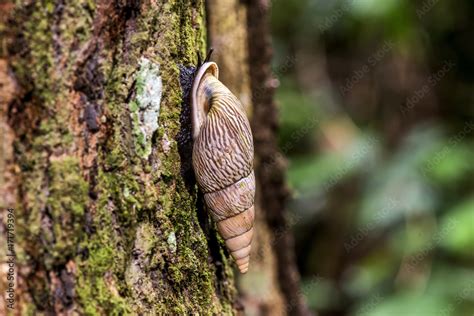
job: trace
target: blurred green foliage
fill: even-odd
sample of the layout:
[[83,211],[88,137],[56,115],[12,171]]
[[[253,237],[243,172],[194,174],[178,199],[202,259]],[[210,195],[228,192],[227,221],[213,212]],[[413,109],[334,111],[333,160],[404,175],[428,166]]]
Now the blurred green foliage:
[[[289,160],[288,180],[294,193],[288,208],[293,215],[298,263],[303,279],[301,290],[312,309],[322,315],[357,315],[384,316],[407,315],[472,316],[474,312],[474,40],[474,1],[435,0],[415,1],[401,0],[293,1],[273,0],[272,25],[275,54],[274,72],[281,84],[276,96],[280,109],[280,148]],[[376,53],[386,42],[395,43],[382,55]],[[446,62],[452,63],[454,67],[441,71]]]

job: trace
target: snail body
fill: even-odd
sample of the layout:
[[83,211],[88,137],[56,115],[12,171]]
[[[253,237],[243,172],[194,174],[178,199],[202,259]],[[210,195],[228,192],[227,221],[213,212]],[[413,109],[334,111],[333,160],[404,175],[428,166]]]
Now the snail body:
[[239,100],[218,80],[218,66],[213,62],[205,62],[199,69],[195,77],[192,89],[192,118],[194,143],[192,160],[197,182],[204,195],[204,199],[213,219],[217,224],[218,231],[223,238],[240,271],[244,273],[248,270],[254,219],[255,178],[253,168],[254,149],[250,125],[243,107]]

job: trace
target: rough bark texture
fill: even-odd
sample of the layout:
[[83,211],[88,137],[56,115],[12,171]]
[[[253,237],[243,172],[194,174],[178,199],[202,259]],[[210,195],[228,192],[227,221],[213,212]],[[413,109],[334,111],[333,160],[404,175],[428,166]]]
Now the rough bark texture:
[[[0,67],[2,82],[1,116],[3,148],[13,141],[13,151],[2,152],[2,173],[8,171],[2,186],[2,212],[4,223],[5,207],[15,207],[16,227],[17,278],[15,314],[149,314],[229,314],[236,311],[231,260],[207,215],[202,208],[192,173],[189,107],[186,93],[199,52],[205,53],[204,1],[68,1],[51,1],[21,1],[14,7],[8,3],[1,5],[11,14],[8,22],[2,17],[2,47]],[[5,276],[0,272],[0,291],[5,291]],[[0,314],[5,314],[5,306],[0,305]]]

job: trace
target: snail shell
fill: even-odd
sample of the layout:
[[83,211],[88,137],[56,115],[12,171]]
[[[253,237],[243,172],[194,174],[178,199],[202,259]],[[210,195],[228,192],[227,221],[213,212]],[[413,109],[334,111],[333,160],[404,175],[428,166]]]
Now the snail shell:
[[204,199],[217,226],[219,232],[226,244],[240,271],[244,273],[248,270],[254,220],[255,178],[253,168],[254,149],[250,125],[243,107],[240,102],[218,79],[218,66],[212,62],[206,62],[199,69],[194,81],[192,91],[192,116],[194,145],[193,150],[193,165],[197,181],[204,194]]

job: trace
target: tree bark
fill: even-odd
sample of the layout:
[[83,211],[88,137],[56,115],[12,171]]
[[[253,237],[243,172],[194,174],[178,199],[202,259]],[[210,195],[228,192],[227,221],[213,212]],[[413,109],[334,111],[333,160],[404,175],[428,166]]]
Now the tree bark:
[[[3,48],[1,58],[3,148],[12,142],[13,150],[2,155],[2,172],[10,172],[2,184],[2,216],[3,228],[5,232],[6,207],[13,207],[16,218],[16,298],[14,314],[100,314],[232,314],[238,310],[231,260],[208,215],[203,210],[191,168],[191,142],[188,91],[198,52],[205,53],[204,1],[57,1],[22,1],[15,7],[8,3],[1,5],[9,11],[9,21],[2,20]],[[0,289],[4,294],[6,285],[2,267]],[[12,311],[1,305],[0,315]]]
[[[249,39],[247,17],[249,6],[240,0],[207,0],[208,14],[208,29],[210,46],[214,48],[214,54],[213,58],[218,64],[220,68],[220,80],[230,88],[239,98],[246,109],[248,116],[252,119],[254,108],[250,72],[252,62],[249,58]],[[278,279],[276,256],[276,249],[271,246],[274,235],[265,221],[265,206],[259,198],[261,189],[261,179],[257,177],[257,197],[255,203],[256,216],[254,237],[252,242],[251,261],[251,267],[247,274],[239,276],[237,283],[241,300],[247,315],[286,315],[285,298],[282,293]]]
[[169,315],[202,314],[239,314],[260,315],[306,314],[306,309],[298,290],[298,276],[293,257],[293,246],[284,215],[287,192],[284,181],[284,167],[273,159],[279,156],[275,138],[276,116],[270,67],[271,55],[266,7],[259,1],[246,3],[236,0],[222,2],[208,1],[207,16],[211,44],[216,50],[215,59],[221,68],[221,80],[242,100],[253,123],[256,144],[258,193],[256,203],[257,217],[250,272],[235,284],[233,262],[206,211],[196,185],[191,164],[192,149],[189,92],[198,58],[206,53],[206,9],[203,0],[183,1],[70,1],[38,1],[2,2],[0,66],[0,125],[1,129],[0,181],[0,292],[6,291],[7,219],[8,208],[14,208],[16,266],[15,307],[12,311],[1,300],[0,314],[88,315],[131,314]]
[[290,194],[285,182],[286,162],[278,147],[277,139],[278,121],[278,113],[274,98],[274,92],[278,82],[273,75],[271,67],[272,51],[269,24],[269,11],[271,3],[267,0],[254,0],[249,2],[248,15],[247,15],[249,38],[249,52],[252,99],[254,107],[254,113],[252,121],[257,160],[256,165],[256,177],[258,181],[258,199],[263,206],[265,220],[271,234],[270,243],[266,244],[267,248],[273,249],[276,259],[276,272],[282,294],[285,300],[284,314],[293,315],[311,315],[299,286],[300,276],[297,269],[294,248],[294,241],[287,219],[286,205]]

